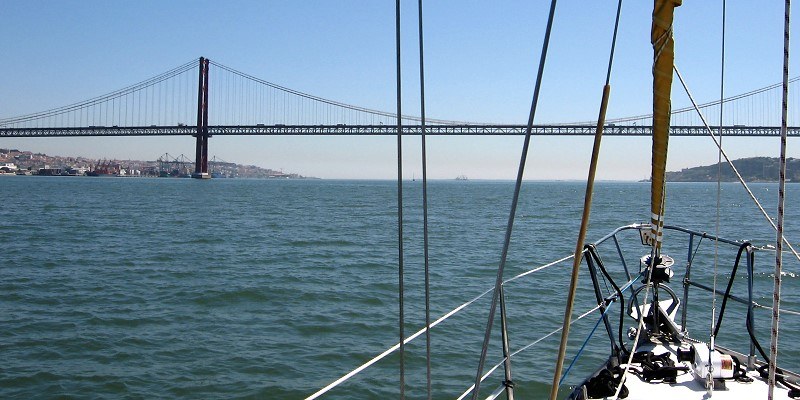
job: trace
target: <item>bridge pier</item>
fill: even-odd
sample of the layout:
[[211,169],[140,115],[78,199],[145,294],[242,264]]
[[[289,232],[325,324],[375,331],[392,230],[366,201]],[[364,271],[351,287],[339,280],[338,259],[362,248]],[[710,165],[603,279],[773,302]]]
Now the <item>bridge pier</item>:
[[198,103],[197,116],[196,148],[195,169],[192,178],[207,179],[211,177],[208,170],[208,140],[209,136],[208,129],[208,90],[209,68],[209,60],[201,57],[199,61]]

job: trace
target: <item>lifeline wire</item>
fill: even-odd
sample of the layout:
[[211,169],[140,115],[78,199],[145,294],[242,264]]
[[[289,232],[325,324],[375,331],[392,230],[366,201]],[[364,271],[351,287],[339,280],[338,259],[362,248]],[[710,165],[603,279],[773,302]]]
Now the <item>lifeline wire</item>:
[[[332,389],[399,349],[400,344],[398,343],[359,366],[306,398],[305,400],[312,400],[318,398]],[[431,323],[430,328],[423,328],[405,339],[404,343],[408,343],[420,336],[428,329],[433,328],[482,298],[494,290],[490,288],[477,296],[450,311]],[[559,264],[572,258],[573,254],[560,259],[519,274],[504,281],[503,285],[523,277]],[[532,344],[512,353],[512,356],[532,346]],[[545,338],[561,330],[560,328],[555,331],[545,337]],[[576,321],[584,317],[582,316],[572,321]],[[589,311],[594,312],[599,306]]]
[[403,247],[403,209],[402,164],[402,124],[401,101],[401,57],[400,34],[400,0],[396,0],[396,57],[397,91],[397,197],[398,219],[398,279],[399,327],[399,339],[400,397],[401,400],[405,399],[405,352],[404,341],[405,337],[404,326],[404,271],[403,258],[404,254]]
[[544,69],[557,0],[551,0],[551,4],[537,75],[532,103],[528,120],[525,137],[517,174],[515,188],[507,225],[506,233],[493,294],[480,358],[476,374],[475,385],[472,396],[472,400],[477,400],[479,393],[481,377],[486,357],[499,294],[503,279],[503,274],[512,232],[524,171],[532,130]]
[[[538,339],[519,349],[511,353],[509,357],[512,357],[530,348],[557,333],[561,331],[563,327],[559,327]],[[570,322],[574,323],[584,318],[602,307],[598,305],[577,317]],[[489,376],[502,365],[504,360],[501,360],[501,362],[497,363],[482,376],[481,381],[485,380]],[[456,399],[459,400],[464,399],[475,387],[473,383],[461,396]],[[496,397],[488,397],[492,399]]]
[[426,360],[426,373],[427,395],[428,400],[431,400],[432,393],[431,388],[432,384],[431,379],[431,349],[430,324],[430,290],[429,257],[428,216],[427,189],[426,147],[425,104],[424,65],[423,36],[423,15],[422,0],[418,0],[418,9],[419,43],[420,91],[421,143],[422,173],[423,225],[424,279],[425,303],[425,314]]
[[773,399],[777,364],[779,327],[779,315],[781,280],[784,214],[786,173],[787,122],[788,103],[789,36],[790,30],[790,12],[791,0],[785,0],[784,36],[783,73],[782,102],[781,127],[780,153],[779,188],[777,219],[776,256],[774,276],[770,354],[770,361],[768,369],[768,399]]

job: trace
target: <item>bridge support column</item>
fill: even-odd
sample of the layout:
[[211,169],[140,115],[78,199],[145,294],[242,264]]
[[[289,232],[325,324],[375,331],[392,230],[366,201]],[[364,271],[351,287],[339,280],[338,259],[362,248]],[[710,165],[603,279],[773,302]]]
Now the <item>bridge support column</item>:
[[210,178],[208,167],[208,91],[209,69],[209,60],[201,57],[199,61],[198,100],[196,143],[195,170],[192,176],[193,178],[204,179]]

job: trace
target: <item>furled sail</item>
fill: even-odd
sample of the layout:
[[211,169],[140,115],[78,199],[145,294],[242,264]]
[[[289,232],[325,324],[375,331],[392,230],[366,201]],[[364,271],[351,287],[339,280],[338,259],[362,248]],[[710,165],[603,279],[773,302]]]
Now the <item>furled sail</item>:
[[673,14],[674,8],[681,5],[682,0],[655,0],[651,33],[651,41],[654,52],[653,79],[653,128],[651,196],[651,239],[656,257],[660,252],[664,220],[665,178],[671,107],[671,87],[673,78],[674,42],[672,32]]

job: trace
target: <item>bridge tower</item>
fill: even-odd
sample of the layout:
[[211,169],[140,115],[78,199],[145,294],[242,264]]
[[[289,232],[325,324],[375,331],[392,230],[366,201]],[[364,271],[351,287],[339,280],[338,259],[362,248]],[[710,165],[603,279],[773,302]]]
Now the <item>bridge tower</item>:
[[196,147],[195,168],[192,178],[205,179],[210,178],[208,167],[208,104],[209,60],[202,57],[199,60],[198,104],[197,113],[197,131],[195,135],[196,139]]

